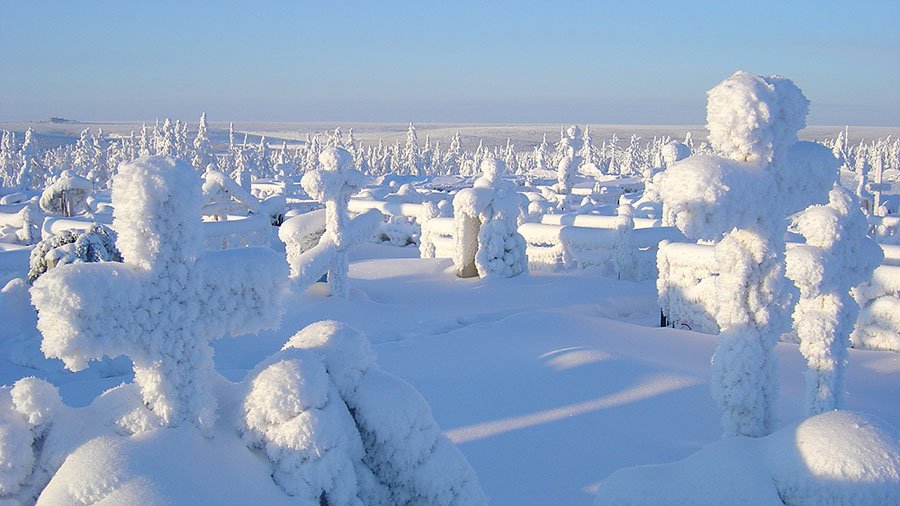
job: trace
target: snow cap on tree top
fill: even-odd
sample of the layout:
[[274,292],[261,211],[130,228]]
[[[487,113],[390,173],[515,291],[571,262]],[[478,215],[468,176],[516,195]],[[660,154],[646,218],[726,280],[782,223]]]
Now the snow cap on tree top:
[[344,147],[326,147],[319,155],[319,161],[324,170],[335,171],[342,171],[352,166],[352,155]]
[[115,203],[113,227],[118,235],[117,246],[121,252],[125,262],[135,264],[146,270],[156,267],[167,269],[169,263],[192,263],[203,250],[202,233],[199,217],[202,204],[201,179],[192,166],[185,162],[166,156],[149,156],[122,165],[114,179],[112,189],[112,199]]
[[708,91],[707,122],[710,142],[715,150],[736,161],[771,163],[782,156],[790,146],[797,141],[797,134],[805,125],[809,102],[798,87],[791,80],[778,76],[763,77],[739,71]]

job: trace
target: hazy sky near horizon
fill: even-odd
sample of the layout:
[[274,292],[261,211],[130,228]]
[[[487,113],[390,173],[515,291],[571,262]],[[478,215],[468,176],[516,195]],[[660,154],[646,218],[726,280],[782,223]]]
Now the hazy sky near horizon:
[[766,75],[781,74],[794,80],[812,102],[809,124],[900,126],[900,1],[820,2],[769,1],[743,2],[654,1],[566,2],[295,1],[98,1],[0,0],[0,120],[42,120],[52,116],[83,120],[148,120],[159,116],[193,120],[204,110],[212,121],[305,121],[686,124],[705,123],[705,91],[738,69]]

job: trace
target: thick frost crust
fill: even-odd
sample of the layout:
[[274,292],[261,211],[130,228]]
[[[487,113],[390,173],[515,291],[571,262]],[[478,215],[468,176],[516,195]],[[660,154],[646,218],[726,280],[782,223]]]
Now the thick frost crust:
[[276,326],[281,318],[280,297],[287,279],[287,268],[282,257],[269,249],[249,248],[204,254],[200,226],[200,180],[190,165],[165,157],[147,157],[122,166],[113,184],[114,225],[125,264],[76,264],[58,267],[40,277],[32,288],[32,299],[39,312],[38,327],[44,337],[42,349],[48,357],[62,359],[70,370],[85,369],[89,360],[126,355],[134,361],[135,377],[145,403],[163,424],[174,426],[188,420],[201,427],[210,427],[216,418],[216,406],[209,384],[214,373],[209,341],[227,333],[242,334]]
[[377,366],[369,342],[363,334],[339,322],[323,321],[310,325],[292,337],[280,352],[259,366],[248,381],[250,389],[245,401],[242,431],[244,439],[250,446],[263,449],[272,463],[276,482],[289,494],[309,503],[318,504],[321,497],[333,505],[357,504],[374,505],[475,505],[487,503],[473,471],[457,448],[443,435],[432,417],[427,402],[407,383],[383,371]]

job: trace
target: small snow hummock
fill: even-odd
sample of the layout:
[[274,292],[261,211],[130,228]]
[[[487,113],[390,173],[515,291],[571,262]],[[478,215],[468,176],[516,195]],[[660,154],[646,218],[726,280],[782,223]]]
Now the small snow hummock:
[[607,477],[600,485],[594,505],[644,505],[657,504],[694,506],[717,505],[829,506],[833,505],[876,506],[900,504],[900,434],[894,427],[874,416],[848,411],[830,411],[787,426],[764,438],[726,438],[680,461],[669,464],[633,467],[620,470]]
[[280,351],[258,366],[247,380],[250,389],[245,401],[242,430],[244,439],[251,447],[263,449],[273,466],[273,478],[289,494],[303,503],[318,504],[323,501],[330,505],[393,505],[397,504],[470,505],[486,504],[486,500],[472,469],[458,450],[441,432],[431,415],[427,402],[407,383],[383,371],[376,365],[374,352],[363,334],[339,322],[323,321],[310,325],[293,336]]
[[383,219],[379,211],[373,209],[350,220],[348,206],[350,197],[365,185],[366,175],[352,167],[352,155],[343,147],[327,147],[318,155],[322,169],[307,172],[301,180],[301,185],[311,197],[325,204],[325,231],[315,247],[298,254],[296,246],[288,244],[294,238],[291,234],[280,235],[287,245],[293,283],[296,288],[304,288],[317,280],[327,272],[329,295],[348,298],[349,249],[369,236],[377,223]]
[[453,199],[456,246],[453,259],[459,277],[470,277],[476,275],[483,278],[492,275],[503,277],[512,277],[527,271],[526,243],[523,237],[517,231],[520,213],[519,196],[513,184],[502,179],[506,169],[504,162],[492,157],[486,157],[481,164],[482,176],[475,180],[473,188],[461,189]]
[[877,243],[867,236],[867,221],[854,196],[839,186],[834,186],[830,192],[828,205],[814,205],[794,216],[792,228],[805,237],[807,243],[788,250],[786,256],[786,275],[799,287],[800,297],[793,312],[794,326],[800,341],[800,351],[808,363],[806,401],[808,414],[813,415],[841,407],[843,392],[843,372],[846,366],[851,332],[858,313],[858,305],[850,295],[850,289],[869,279],[884,257]]
[[672,217],[676,226],[690,238],[719,242],[714,251],[718,265],[716,319],[722,331],[713,363],[712,395],[723,410],[724,435],[762,436],[770,431],[775,391],[774,345],[787,328],[789,295],[784,277],[784,238],[787,216],[825,198],[837,174],[837,161],[826,147],[797,142],[797,132],[804,127],[809,102],[792,82],[779,76],[762,77],[739,71],[709,91],[707,112],[709,139],[717,155],[693,156],[676,163],[658,176],[656,182],[664,205],[663,215]]
[[213,369],[212,350],[207,341],[226,335],[254,332],[278,325],[281,314],[281,296],[287,280],[287,267],[282,257],[269,249],[247,248],[209,253],[202,252],[200,179],[190,165],[166,156],[145,157],[121,166],[113,184],[112,195],[115,211],[113,227],[118,235],[117,245],[126,263],[98,263],[65,265],[48,271],[35,282],[31,297],[39,313],[38,328],[44,336],[42,349],[48,357],[62,359],[67,368],[76,371],[85,368],[89,360],[125,355],[133,359],[136,383],[155,421],[148,424],[176,426],[186,421],[207,429],[216,420],[216,402],[210,391]]

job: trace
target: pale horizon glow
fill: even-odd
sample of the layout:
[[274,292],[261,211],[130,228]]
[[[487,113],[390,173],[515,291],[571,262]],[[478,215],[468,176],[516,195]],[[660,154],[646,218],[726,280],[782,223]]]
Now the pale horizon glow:
[[144,121],[159,117],[194,118],[201,110],[220,120],[277,122],[562,123],[697,125],[705,123],[705,91],[738,69],[766,75],[779,74],[793,79],[812,102],[809,125],[900,126],[900,29],[900,3],[888,1],[855,3],[762,1],[751,4],[692,2],[520,2],[509,4],[470,2],[266,2],[256,5],[228,0],[214,3],[161,1],[125,4],[109,1],[61,2],[0,0],[0,121],[44,120],[53,115],[83,121]]

